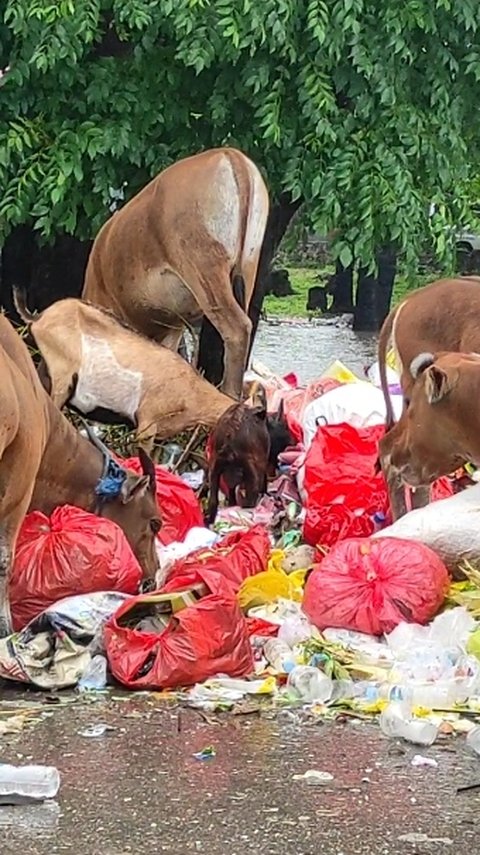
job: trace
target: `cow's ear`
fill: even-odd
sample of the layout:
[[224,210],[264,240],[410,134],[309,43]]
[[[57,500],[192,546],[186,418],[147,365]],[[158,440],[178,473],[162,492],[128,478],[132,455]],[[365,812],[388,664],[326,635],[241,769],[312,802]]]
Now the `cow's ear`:
[[445,397],[453,388],[454,382],[449,376],[447,372],[437,366],[433,365],[426,370],[425,375],[425,390],[428,402],[431,404],[437,403]]
[[435,358],[433,354],[431,353],[422,352],[412,359],[410,366],[410,372],[414,380],[415,380],[428,368],[434,363]]

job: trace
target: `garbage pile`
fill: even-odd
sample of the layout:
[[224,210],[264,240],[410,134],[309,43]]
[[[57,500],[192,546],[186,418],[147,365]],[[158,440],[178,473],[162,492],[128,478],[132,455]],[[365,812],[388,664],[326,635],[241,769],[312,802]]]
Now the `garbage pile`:
[[[375,472],[378,439],[382,435],[385,407],[375,365],[362,380],[337,361],[315,382],[300,387],[294,374],[280,379],[258,364],[248,375],[263,382],[270,413],[282,408],[296,444],[279,456],[277,477],[270,483],[268,493],[255,509],[221,508],[212,531],[204,527],[202,509],[191,484],[200,485],[199,472],[180,475],[156,466],[157,497],[164,522],[157,543],[160,568],[152,590],[141,592],[141,571],[122,532],[114,523],[68,506],[55,509],[49,518],[37,512],[26,517],[18,543],[10,593],[14,634],[0,642],[0,678],[48,689],[77,688],[80,692],[106,691],[113,682],[131,690],[162,691],[179,702],[203,710],[228,710],[254,702],[270,712],[294,707],[313,717],[377,717],[384,734],[427,746],[444,733],[469,732],[469,744],[480,751],[480,730],[475,730],[475,717],[480,715],[480,555],[480,484],[459,493],[457,478],[442,478],[432,486],[430,506],[411,512],[392,526],[384,475]],[[390,392],[397,412],[402,408],[398,377],[389,366]],[[130,458],[125,464],[135,469],[139,461]],[[461,573],[462,581],[452,581],[452,575]]]

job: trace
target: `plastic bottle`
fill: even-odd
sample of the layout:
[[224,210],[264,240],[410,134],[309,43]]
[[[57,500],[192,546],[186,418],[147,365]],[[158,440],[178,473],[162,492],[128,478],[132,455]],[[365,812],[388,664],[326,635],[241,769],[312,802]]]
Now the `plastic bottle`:
[[54,798],[59,790],[60,782],[60,776],[58,770],[54,767],[32,765],[19,767],[0,763],[0,804],[7,805],[14,805],[35,803]]
[[467,746],[478,755],[480,755],[480,726],[475,726],[467,735],[466,742]]
[[271,638],[264,644],[264,655],[271,666],[279,673],[288,673],[294,666],[293,652],[286,642],[276,638]]
[[106,687],[107,681],[107,665],[106,658],[100,654],[96,654],[91,660],[87,668],[81,678],[78,684],[78,688],[81,692],[102,690]]
[[435,740],[438,733],[438,726],[427,720],[412,718],[410,705],[400,701],[396,701],[389,704],[380,716],[380,726],[383,733],[390,738],[402,738],[411,743],[426,746],[432,745]]
[[328,676],[318,669],[311,666],[296,665],[288,675],[287,687],[292,690],[303,700],[307,702],[311,702],[315,701],[326,702],[331,699],[333,688],[333,681]]

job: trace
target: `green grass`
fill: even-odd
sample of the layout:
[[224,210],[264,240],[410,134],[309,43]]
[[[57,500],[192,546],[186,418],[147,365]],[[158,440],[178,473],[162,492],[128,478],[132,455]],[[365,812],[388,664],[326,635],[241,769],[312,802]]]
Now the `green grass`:
[[[320,284],[322,279],[333,272],[333,267],[320,268],[288,267],[294,294],[283,298],[268,296],[264,303],[264,309],[268,317],[277,318],[308,318],[312,313],[307,312],[306,307],[309,288],[316,284]],[[397,275],[395,282],[392,300],[392,306],[401,301],[410,291],[422,286],[438,278],[440,274],[429,271],[412,277],[402,272]]]

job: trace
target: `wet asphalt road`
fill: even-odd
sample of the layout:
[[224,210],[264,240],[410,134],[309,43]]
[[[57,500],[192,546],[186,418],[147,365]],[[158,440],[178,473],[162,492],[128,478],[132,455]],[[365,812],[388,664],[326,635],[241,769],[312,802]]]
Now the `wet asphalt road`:
[[[423,750],[385,739],[376,726],[364,722],[328,723],[300,721],[295,713],[230,716],[200,715],[195,711],[177,708],[152,695],[59,706],[42,706],[42,695],[21,695],[11,691],[0,693],[0,717],[4,720],[5,701],[27,699],[24,703],[39,705],[39,722],[28,725],[20,734],[0,736],[1,762],[55,764],[61,772],[61,786],[57,802],[31,807],[0,807],[0,853],[102,855],[166,853],[217,855],[391,855],[417,853],[472,855],[478,850],[480,789],[457,794],[456,787],[480,780],[480,761],[466,752],[463,737],[449,738],[432,748]],[[335,776],[327,785],[314,786],[293,777],[310,769],[325,771]],[[96,739],[79,735],[78,731],[103,721],[115,729]],[[437,758],[438,768],[412,768],[411,759],[417,753]],[[217,749],[214,759],[198,762],[192,755],[210,744]]]

